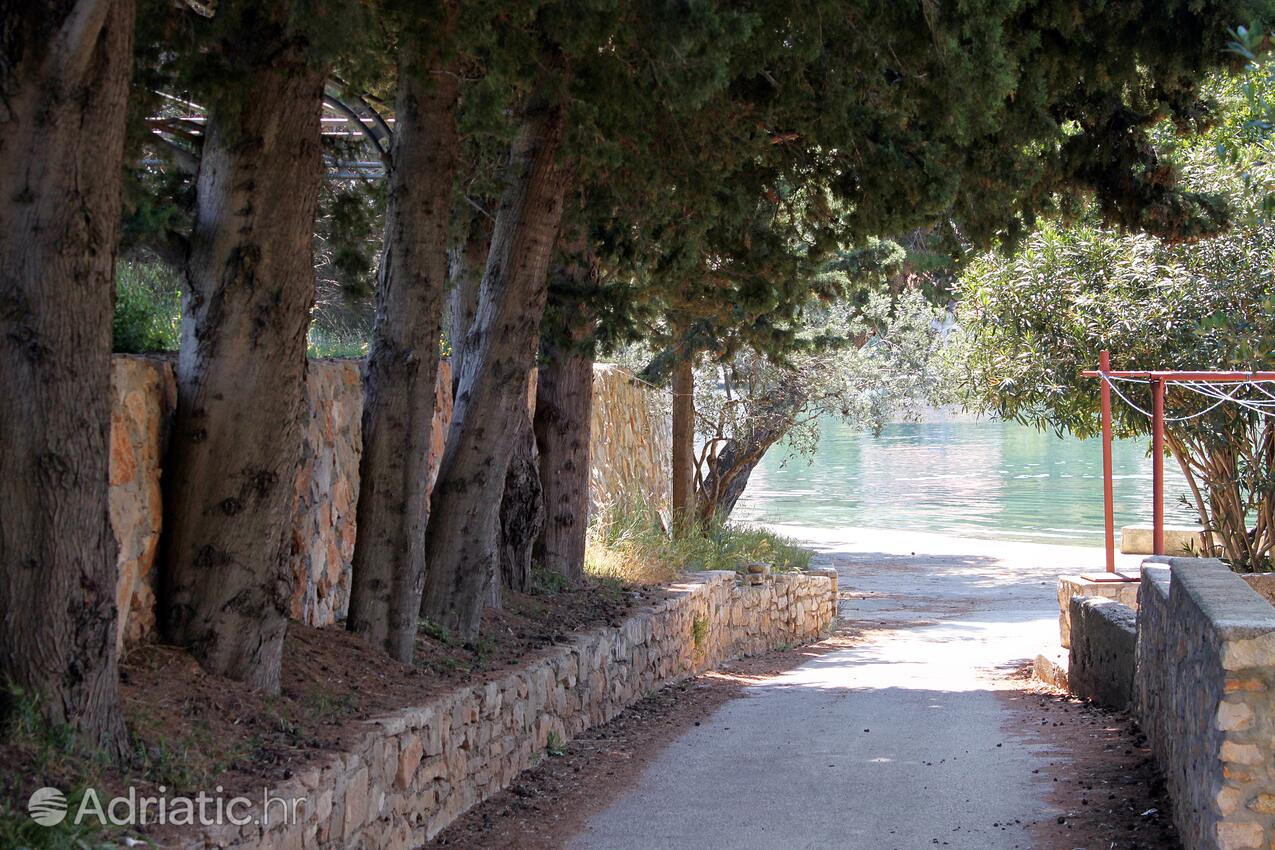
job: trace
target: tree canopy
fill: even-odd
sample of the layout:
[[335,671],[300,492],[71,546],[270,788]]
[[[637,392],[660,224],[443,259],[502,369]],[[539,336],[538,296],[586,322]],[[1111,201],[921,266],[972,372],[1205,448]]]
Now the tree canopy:
[[[1225,201],[1235,223],[1222,234],[1184,244],[1102,225],[1097,209],[1078,222],[1045,224],[1012,254],[991,252],[972,259],[959,281],[961,333],[956,355],[969,401],[1003,417],[1085,437],[1098,433],[1098,381],[1081,377],[1081,370],[1095,368],[1100,350],[1109,349],[1115,369],[1269,369],[1275,365],[1269,340],[1275,291],[1275,226],[1269,218],[1269,187],[1275,174],[1266,158],[1266,93],[1272,91],[1271,64],[1263,59],[1237,79],[1215,78],[1208,89],[1217,98],[1220,121],[1205,133],[1193,136],[1166,124],[1155,129],[1153,139],[1182,162],[1184,186]],[[1220,405],[1183,387],[1170,387],[1168,439],[1192,490],[1194,507],[1215,538],[1218,552],[1249,569],[1269,562],[1273,471],[1270,460],[1271,421],[1260,413],[1233,403]],[[1128,401],[1114,400],[1115,423],[1120,434],[1146,434],[1149,430],[1150,388],[1144,384],[1116,384]],[[1260,390],[1238,387],[1237,398],[1262,397]],[[1251,535],[1248,516],[1262,517]]]

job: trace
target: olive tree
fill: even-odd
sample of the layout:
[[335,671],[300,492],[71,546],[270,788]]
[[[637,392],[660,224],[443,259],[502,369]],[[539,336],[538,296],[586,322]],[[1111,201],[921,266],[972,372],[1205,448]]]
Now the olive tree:
[[779,360],[746,349],[723,363],[710,362],[700,366],[695,396],[700,447],[696,459],[696,513],[701,522],[727,518],[745,489],[752,471],[772,447],[783,440],[807,457],[813,456],[823,423],[834,417],[859,428],[877,430],[892,420],[915,418],[931,404],[948,402],[945,370],[943,310],[932,306],[919,291],[910,288],[894,298],[884,292],[871,293],[862,309],[842,302],[809,319],[804,335],[806,349]]

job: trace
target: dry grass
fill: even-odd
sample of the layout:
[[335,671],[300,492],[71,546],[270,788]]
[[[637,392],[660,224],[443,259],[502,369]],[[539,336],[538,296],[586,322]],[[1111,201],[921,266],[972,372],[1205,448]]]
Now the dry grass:
[[812,554],[788,539],[759,528],[733,523],[718,523],[698,526],[689,534],[675,538],[670,536],[659,516],[647,507],[619,508],[613,506],[601,512],[591,525],[586,556],[586,573],[596,577],[636,584],[653,584],[671,581],[683,573],[704,570],[744,570],[749,563],[759,562],[769,564],[775,572],[806,569]]

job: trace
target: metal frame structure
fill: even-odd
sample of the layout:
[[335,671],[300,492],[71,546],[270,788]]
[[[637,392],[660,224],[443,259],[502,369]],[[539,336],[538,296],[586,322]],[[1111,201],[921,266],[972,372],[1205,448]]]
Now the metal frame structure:
[[1275,382],[1275,372],[1139,370],[1111,370],[1109,351],[1103,350],[1100,354],[1099,369],[1082,371],[1082,376],[1101,378],[1102,451],[1103,455],[1106,562],[1106,575],[1098,580],[1117,581],[1136,581],[1137,577],[1127,577],[1117,572],[1115,567],[1114,504],[1113,484],[1111,380],[1144,380],[1150,384],[1153,398],[1152,421],[1153,487],[1153,554],[1165,555],[1164,530],[1164,465],[1165,397],[1167,385],[1175,383],[1232,383]]

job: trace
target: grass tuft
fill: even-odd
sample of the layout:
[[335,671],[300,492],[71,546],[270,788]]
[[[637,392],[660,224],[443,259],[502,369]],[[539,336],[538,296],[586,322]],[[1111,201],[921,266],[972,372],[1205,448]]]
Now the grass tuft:
[[812,554],[789,539],[761,528],[730,522],[697,525],[690,533],[675,538],[670,535],[659,515],[646,506],[612,506],[602,510],[591,525],[586,555],[585,572],[598,578],[615,579],[634,584],[653,584],[671,581],[683,573],[705,570],[732,570],[744,572],[750,562],[769,563],[773,573],[808,569]]

